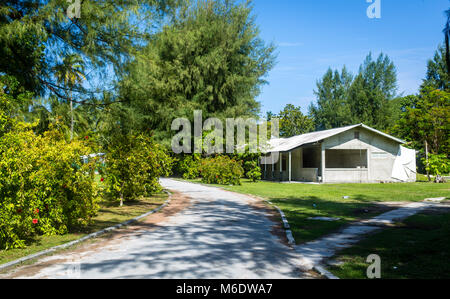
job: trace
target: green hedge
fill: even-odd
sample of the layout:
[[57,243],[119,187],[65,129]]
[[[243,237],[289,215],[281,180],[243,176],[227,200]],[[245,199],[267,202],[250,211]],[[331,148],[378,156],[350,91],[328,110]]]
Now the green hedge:
[[196,179],[200,176],[201,156],[202,155],[196,154],[192,154],[194,155],[181,156],[178,160],[176,164],[176,174],[181,176],[185,179],[187,180],[192,179]]
[[209,184],[236,185],[241,185],[241,179],[244,174],[244,170],[242,167],[242,162],[232,159],[227,156],[218,156],[214,158],[208,158],[203,160],[200,167],[200,172],[203,182]]
[[86,226],[96,214],[98,208],[96,203],[97,189],[94,180],[94,161],[87,164],[82,164],[80,157],[89,153],[89,148],[81,141],[75,141],[69,144],[55,131],[48,132],[43,136],[36,136],[26,125],[18,124],[16,128],[1,136],[0,143],[0,249],[19,248],[25,247],[27,242],[37,235],[45,235],[64,234],[74,227]]
[[122,204],[124,200],[134,200],[142,196],[146,196],[162,189],[159,183],[160,176],[170,176],[173,160],[160,145],[156,144],[150,137],[142,135],[124,135],[115,137],[106,154],[106,165],[104,170],[109,193],[116,199],[120,199]]

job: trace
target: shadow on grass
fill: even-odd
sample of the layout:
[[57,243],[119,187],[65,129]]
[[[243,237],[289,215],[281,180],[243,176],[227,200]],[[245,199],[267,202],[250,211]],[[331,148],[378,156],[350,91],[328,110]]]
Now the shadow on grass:
[[[282,198],[271,198],[270,201],[281,209],[286,215],[293,231],[297,244],[307,242],[337,231],[352,222],[374,217],[394,209],[392,206],[386,205],[381,202],[375,204],[372,197],[361,195],[353,196],[351,200],[325,200],[321,198],[313,196],[309,196],[301,198],[294,197]],[[336,221],[329,221],[313,220],[309,218],[319,217],[338,218]]]
[[432,214],[422,213],[406,219],[397,227],[387,229],[371,235],[353,246],[340,252],[334,259],[344,262],[344,264],[329,268],[333,273],[341,278],[358,279],[365,279],[368,265],[364,259],[371,254],[378,254],[382,260],[382,278],[389,279],[450,279],[450,257],[450,214],[447,209],[445,214]]

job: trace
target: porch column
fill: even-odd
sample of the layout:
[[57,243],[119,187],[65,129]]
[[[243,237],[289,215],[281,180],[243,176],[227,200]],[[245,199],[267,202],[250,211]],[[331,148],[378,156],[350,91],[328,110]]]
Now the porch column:
[[273,156],[273,154],[271,154],[271,159],[272,165],[271,163],[272,168],[271,175],[273,181],[275,177],[274,178],[275,168],[275,164]]
[[367,150],[367,168],[368,178],[368,182],[371,182],[371,150],[369,147]]
[[264,179],[267,180],[267,165],[265,162],[264,167]]
[[326,179],[325,180],[326,163],[326,151],[324,143],[322,143],[321,148],[321,169],[322,175],[321,173],[322,179],[322,183],[325,183]]
[[283,155],[284,154],[280,153],[279,166],[280,164],[280,181],[284,180],[283,179],[282,173],[283,171]]
[[293,181],[292,180],[292,152],[289,152],[289,182]]

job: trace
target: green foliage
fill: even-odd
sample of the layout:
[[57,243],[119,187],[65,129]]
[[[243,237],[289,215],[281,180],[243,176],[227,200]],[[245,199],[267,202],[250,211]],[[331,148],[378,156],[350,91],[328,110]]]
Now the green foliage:
[[344,67],[341,73],[329,69],[322,79],[317,84],[317,91],[315,91],[317,98],[317,103],[310,106],[309,111],[314,120],[318,130],[329,129],[353,124],[362,123],[371,126],[380,130],[385,130],[392,126],[392,106],[390,102],[395,96],[397,88],[396,70],[394,65],[387,55],[382,54],[374,61],[370,53],[361,66],[358,75],[353,79],[352,75]]
[[157,145],[150,137],[140,134],[138,135],[117,135],[109,146],[106,156],[106,164],[105,168],[106,182],[109,191],[115,199],[128,200],[133,200],[141,196],[147,196],[162,189],[159,183],[159,177],[169,175],[173,162],[172,158],[168,156],[161,146]]
[[[70,139],[72,118],[70,103],[62,101],[55,97],[51,97],[48,99],[43,99],[39,102],[35,101],[32,114],[27,120],[31,122],[38,122],[35,131],[37,134],[41,134],[49,130],[50,126],[57,127]],[[105,110],[101,111],[92,105],[77,105],[72,109],[74,122],[77,125],[74,125],[73,136],[81,138],[88,136],[100,135],[100,129],[104,124],[103,119],[103,114],[106,114]]]
[[387,55],[382,54],[374,61],[370,53],[360,68],[359,74],[353,82],[349,90],[349,94],[348,103],[350,108],[352,123],[363,123],[380,130],[385,130],[393,125],[387,121],[390,119],[391,110],[390,101],[394,98],[397,88],[396,70],[394,65]]
[[[52,93],[64,96],[64,87],[57,84],[53,75],[52,66],[56,65],[60,58],[72,53],[79,53],[92,67],[92,71],[102,78],[121,68],[124,61],[129,59],[134,53],[149,37],[155,23],[160,20],[164,13],[177,6],[178,0],[150,0],[142,1],[128,0],[80,1],[81,5],[80,18],[69,19],[66,12],[70,4],[64,0],[48,0],[44,1],[26,0],[4,0],[0,7],[0,72],[15,76],[24,87],[35,92],[51,91]],[[108,87],[104,84],[99,84],[92,89],[98,87],[105,91]],[[113,66],[105,72],[106,67]],[[82,91],[80,95],[89,94]]]
[[430,154],[427,161],[426,157],[422,159],[423,162],[426,167],[427,172],[432,175],[441,175],[439,176],[445,175],[450,173],[450,161],[447,155],[443,154],[440,155]]
[[35,136],[31,126],[10,118],[3,108],[9,106],[7,96],[0,89],[0,197],[1,201],[0,212],[0,249],[17,248],[24,247],[28,241],[37,235],[46,235],[63,234],[72,229],[88,225],[98,208],[96,203],[97,189],[94,180],[95,160],[85,165],[81,160],[81,156],[89,154],[91,149],[85,141],[75,141],[69,144],[58,130],[52,130],[41,136]]
[[445,36],[445,58],[447,69],[447,73],[450,77],[450,9],[449,9],[445,11],[445,14],[447,18],[446,24],[444,28],[443,32]]
[[221,155],[214,158],[208,158],[203,160],[201,164],[200,171],[202,178],[202,182],[209,184],[234,185],[241,185],[241,178],[244,174],[244,170],[242,167],[242,161],[237,161],[225,155]]
[[445,22],[445,26],[443,31],[445,36],[445,61],[447,65],[447,74],[450,75],[450,9],[448,9],[445,11],[445,15],[447,18],[447,22]]
[[176,117],[193,118],[192,113],[195,109],[202,110],[204,119],[214,116],[222,118],[256,116],[260,104],[254,99],[259,95],[261,86],[265,83],[263,79],[274,64],[273,46],[267,46],[259,37],[259,31],[251,14],[251,7],[245,3],[235,4],[229,1],[218,0],[216,1],[199,1],[181,11],[174,22],[165,27],[137,57],[135,61],[128,66],[128,74],[121,82],[121,95],[131,107],[135,109],[140,117],[140,127],[154,129],[156,139],[167,139],[173,136],[169,126]]
[[246,161],[244,167],[246,170],[246,174],[245,172],[246,177],[254,182],[255,182],[261,179],[262,174],[261,171],[261,167],[259,166],[257,161]]
[[321,80],[317,82],[317,90],[314,92],[317,98],[316,104],[312,103],[309,108],[309,113],[314,120],[316,129],[321,130],[329,129],[346,126],[351,124],[350,110],[347,102],[349,89],[352,83],[353,78],[344,65],[342,72],[328,70]]
[[423,81],[421,88],[422,91],[428,88],[444,90],[450,89],[450,74],[448,73],[446,59],[446,50],[443,46],[439,46],[435,53],[434,57],[428,61],[426,77]]
[[286,138],[307,133],[314,131],[314,123],[313,119],[303,114],[300,107],[297,107],[291,104],[289,104],[279,113],[278,117],[280,121],[280,136]]
[[[261,172],[261,169],[258,170],[259,164],[259,160],[261,156],[261,153],[252,153],[249,151],[249,147],[247,145],[245,152],[246,153],[229,155],[231,159],[233,159],[240,162],[243,167],[246,178],[251,179],[256,176],[257,178],[257,171]],[[252,177],[250,177],[246,174],[252,174]]]
[[184,179],[195,179],[199,177],[200,175],[200,171],[199,171],[201,163],[201,156],[197,154],[193,154],[195,155],[187,155],[183,157],[180,158],[177,164],[176,171],[177,169],[177,174],[181,175]]
[[430,153],[435,154],[448,154],[450,150],[450,141],[448,137],[450,133],[449,123],[450,115],[450,92],[428,88],[424,88],[419,96],[409,97],[405,99],[403,111],[400,119],[393,129],[394,133],[410,142],[412,147],[419,149],[424,149],[426,141],[428,144]]

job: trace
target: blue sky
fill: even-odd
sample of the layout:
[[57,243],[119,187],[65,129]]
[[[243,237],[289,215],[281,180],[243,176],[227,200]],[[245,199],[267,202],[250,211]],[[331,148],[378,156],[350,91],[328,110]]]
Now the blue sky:
[[269,85],[264,86],[258,99],[261,103],[263,116],[268,110],[277,113],[287,104],[301,106],[304,113],[315,98],[313,91],[316,87],[316,81],[321,78],[328,68],[339,69],[344,65],[354,74],[358,72],[359,66],[370,51],[376,56],[381,52],[387,54],[393,61],[397,68],[399,93],[409,94],[416,93],[425,75],[427,62],[433,55],[439,43],[443,43],[443,29],[445,22],[444,11],[449,8],[450,0],[381,0],[381,19],[368,19],[366,11],[370,4],[363,0],[254,0],[253,4],[257,22],[261,31],[261,37],[267,42],[273,42],[277,47],[277,64],[267,78]]

